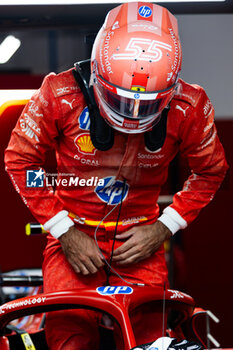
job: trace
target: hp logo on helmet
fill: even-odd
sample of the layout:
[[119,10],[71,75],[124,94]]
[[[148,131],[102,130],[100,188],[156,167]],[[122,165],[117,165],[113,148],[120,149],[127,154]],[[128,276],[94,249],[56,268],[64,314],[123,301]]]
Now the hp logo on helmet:
[[139,15],[142,17],[147,18],[151,16],[152,15],[152,11],[150,7],[146,6],[141,6],[138,11]]

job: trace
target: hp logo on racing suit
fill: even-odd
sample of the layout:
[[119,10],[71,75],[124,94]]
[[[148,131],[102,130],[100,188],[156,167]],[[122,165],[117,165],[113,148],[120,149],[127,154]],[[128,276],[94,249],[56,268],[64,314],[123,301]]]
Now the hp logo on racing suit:
[[[110,205],[114,205],[120,203],[122,198],[123,202],[127,196],[129,188],[129,184],[122,182],[124,181],[116,180],[114,175],[103,179],[104,180],[104,184],[103,185],[99,185],[95,188],[95,192],[98,197],[104,202]],[[124,195],[123,192],[123,188],[124,190]],[[122,197],[123,194],[123,199]]]
[[80,128],[84,130],[90,130],[90,119],[88,107],[85,107],[81,113],[79,117],[79,120]]
[[147,18],[151,16],[152,15],[152,11],[150,7],[146,6],[141,6],[138,11],[139,15],[145,18]]
[[96,289],[97,293],[101,294],[102,295],[106,295],[123,294],[131,294],[133,292],[133,288],[132,288],[128,286],[101,286]]

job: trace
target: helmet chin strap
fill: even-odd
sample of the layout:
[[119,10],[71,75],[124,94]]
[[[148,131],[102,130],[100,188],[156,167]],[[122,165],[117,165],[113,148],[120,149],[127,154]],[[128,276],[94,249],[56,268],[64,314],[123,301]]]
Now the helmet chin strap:
[[[95,148],[102,151],[106,151],[112,148],[114,141],[114,131],[112,127],[106,123],[104,119],[101,115],[98,107],[95,100],[94,96],[93,87],[89,86],[90,74],[91,76],[90,67],[90,59],[88,60],[82,61],[75,63],[75,69],[73,70],[73,74],[75,79],[82,91],[89,110],[90,120],[90,134],[92,142]],[[167,107],[162,111],[160,120],[156,124],[151,130],[144,133],[144,139],[146,148],[151,152],[155,152],[159,150],[163,145],[165,141],[166,136],[167,122],[167,118],[169,107]]]

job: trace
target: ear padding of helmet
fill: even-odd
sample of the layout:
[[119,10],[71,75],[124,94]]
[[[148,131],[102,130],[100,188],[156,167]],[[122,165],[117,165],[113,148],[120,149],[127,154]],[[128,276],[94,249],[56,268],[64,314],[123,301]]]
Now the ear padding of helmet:
[[88,107],[90,119],[90,134],[92,142],[95,148],[102,151],[106,151],[113,147],[114,141],[114,130],[109,126],[101,115],[98,107],[95,101],[93,87],[89,87],[90,73],[91,75],[90,68],[90,60],[85,60],[75,64],[75,68],[73,72],[74,77],[82,91],[86,102]]
[[[95,148],[102,151],[106,151],[112,148],[114,141],[114,130],[109,126],[101,115],[98,107],[95,100],[92,86],[89,87],[90,73],[90,59],[82,61],[75,63],[75,69],[72,71],[75,79],[82,91],[89,110],[90,120],[90,134],[92,142]],[[161,117],[157,124],[151,130],[144,133],[144,137],[145,145],[149,151],[154,152],[160,149],[163,145],[165,141],[166,136],[167,122],[167,116],[170,108],[166,107],[161,113]]]

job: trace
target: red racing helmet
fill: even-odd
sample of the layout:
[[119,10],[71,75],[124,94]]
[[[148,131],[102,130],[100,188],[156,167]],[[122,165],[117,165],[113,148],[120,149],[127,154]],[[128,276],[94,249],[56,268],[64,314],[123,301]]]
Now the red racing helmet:
[[178,33],[177,20],[167,9],[155,4],[142,2],[134,2],[120,5],[109,12],[102,27],[97,35],[93,47],[91,58],[91,85],[93,85],[95,97],[101,114],[112,127],[126,133],[139,133],[151,129],[159,119],[162,111],[167,106],[174,95],[178,86],[178,73],[181,68],[182,53]]

